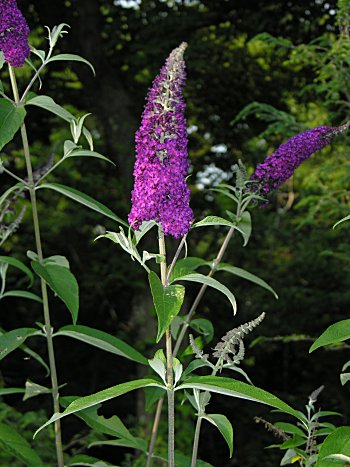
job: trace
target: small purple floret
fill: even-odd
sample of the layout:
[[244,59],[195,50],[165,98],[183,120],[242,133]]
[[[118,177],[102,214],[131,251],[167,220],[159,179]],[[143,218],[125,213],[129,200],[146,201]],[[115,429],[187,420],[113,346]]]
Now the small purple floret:
[[30,49],[28,43],[28,36],[30,31],[25,19],[18,8],[15,0],[0,0],[0,49],[3,53],[7,63],[14,67],[21,67],[24,63],[25,59],[30,56]]
[[343,127],[333,127],[323,126],[308,130],[303,132],[291,138],[285,143],[280,146],[275,152],[267,157],[263,162],[257,166],[250,180],[254,182],[253,189],[259,191],[263,196],[275,190],[285,183],[292,175],[302,162],[309,158],[312,154],[328,145],[336,134],[343,131]]
[[135,184],[132,194],[132,208],[128,218],[130,225],[137,230],[144,221],[154,220],[161,223],[164,234],[179,237],[185,235],[188,231],[194,215],[189,205],[190,192],[185,179],[189,166],[187,148],[188,139],[187,135],[186,120],[184,115],[185,105],[182,93],[182,89],[185,83],[185,63],[182,57],[187,44],[183,43],[171,53],[155,79],[147,97],[147,102],[142,117],[141,127],[136,134],[136,161],[134,171]]

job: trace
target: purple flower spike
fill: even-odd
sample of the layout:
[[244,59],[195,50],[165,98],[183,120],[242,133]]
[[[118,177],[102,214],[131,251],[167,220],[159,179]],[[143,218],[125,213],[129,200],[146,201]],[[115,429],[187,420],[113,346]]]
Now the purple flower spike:
[[190,228],[190,224],[193,218],[193,212],[189,206],[190,192],[185,179],[189,166],[187,148],[188,139],[187,137],[186,120],[184,115],[185,105],[182,93],[182,89],[185,83],[185,64],[183,56],[187,43],[182,43],[179,47],[173,50],[155,79],[147,97],[147,102],[143,113],[141,126],[136,135],[136,161],[134,171],[135,184],[132,194],[132,208],[128,218],[130,225],[137,230],[143,221],[154,220],[161,223],[164,234],[179,237],[185,235]]
[[300,164],[310,157],[314,153],[323,148],[331,142],[334,136],[346,130],[350,126],[350,122],[339,127],[332,127],[324,126],[305,131],[291,138],[285,143],[280,146],[275,152],[267,157],[264,162],[258,165],[249,180],[254,181],[253,190],[258,190],[263,196],[275,190],[285,183],[293,174]]
[[30,49],[28,43],[28,36],[30,31],[25,19],[18,8],[15,0],[0,0],[0,49],[3,53],[6,61],[13,67],[21,67],[24,63],[25,59],[30,55]]

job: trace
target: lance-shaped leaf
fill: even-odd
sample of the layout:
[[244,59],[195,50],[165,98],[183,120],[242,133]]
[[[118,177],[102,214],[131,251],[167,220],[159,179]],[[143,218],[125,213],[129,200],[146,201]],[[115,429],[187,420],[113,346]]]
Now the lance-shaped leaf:
[[0,448],[7,452],[23,462],[25,464],[30,467],[39,467],[43,466],[43,464],[37,453],[33,450],[29,443],[19,434],[12,428],[0,422]]
[[24,298],[32,300],[39,302],[42,302],[42,298],[33,293],[25,291],[19,290],[12,290],[7,292],[6,292],[0,297],[2,298],[11,297],[15,297]]
[[322,444],[319,453],[317,462],[316,467],[328,467],[333,464],[338,465],[338,463],[332,461],[327,457],[334,455],[341,455],[350,457],[350,426],[345,426],[343,427],[337,428],[334,432],[327,436],[327,437]]
[[33,269],[48,285],[54,292],[65,304],[71,313],[73,322],[75,324],[78,318],[79,302],[79,286],[74,276],[68,268],[52,263],[45,264],[33,260],[31,263]]
[[115,165],[115,163],[106,157],[101,154],[97,152],[85,149],[78,149],[68,152],[64,157],[64,159],[66,159],[74,157],[91,157],[101,159],[112,164],[113,165]]
[[36,96],[26,101],[26,106],[33,105],[44,109],[58,116],[64,120],[70,122],[68,121],[74,120],[74,116],[68,111],[54,101],[51,97],[44,95],[39,95],[41,96]]
[[18,190],[22,191],[25,187],[26,186],[22,183],[20,182],[9,188],[1,195],[0,196],[0,206],[11,194],[12,193]]
[[17,106],[12,103],[6,99],[1,98],[0,101],[0,150],[12,139],[23,123],[26,113],[24,106]]
[[175,390],[186,389],[197,389],[221,394],[234,397],[262,403],[271,406],[295,417],[305,423],[305,419],[302,413],[294,409],[284,402],[272,394],[264,390],[246,383],[229,378],[213,376],[194,376],[188,378],[185,382],[176,388]]
[[232,221],[216,216],[207,216],[202,220],[197,222],[192,225],[192,228],[196,228],[203,227],[220,225],[221,226],[234,227],[235,225]]
[[224,438],[229,448],[230,454],[230,458],[232,457],[233,445],[233,429],[231,423],[226,416],[219,414],[206,414],[203,418],[217,427],[220,432]]
[[134,449],[140,450],[144,452],[147,452],[147,443],[145,439],[139,438],[134,437],[133,439],[127,438],[121,438],[113,440],[105,441],[99,441],[89,444],[89,448],[97,446],[105,446],[124,447],[128,447]]
[[145,378],[120,384],[103,390],[91,395],[74,400],[64,411],[63,413],[55,413],[50,419],[50,420],[43,425],[35,432],[34,437],[44,428],[50,424],[61,418],[88,408],[100,403],[122,395],[139,388],[153,386],[165,389],[156,379],[150,378]]
[[149,274],[149,280],[153,299],[158,319],[158,330],[156,342],[159,342],[163,335],[179,312],[181,308],[184,299],[185,289],[182,285],[171,285],[164,288],[156,273],[152,271]]
[[228,272],[246,280],[247,280],[256,284],[272,293],[275,297],[277,299],[278,299],[278,295],[277,294],[264,280],[253,274],[241,268],[236,267],[225,263],[220,263],[217,268],[218,271],[223,271]]
[[19,347],[20,347],[29,336],[41,335],[41,332],[34,328],[20,328],[1,334],[0,337],[0,360]]
[[61,328],[56,334],[55,332],[54,337],[59,336],[67,336],[81,341],[105,351],[115,354],[139,363],[147,365],[148,363],[147,359],[133,347],[119,339],[107,333],[90,327],[78,325],[71,325]]
[[[98,411],[102,404],[98,404],[94,406],[78,412],[77,411],[75,415],[84,420],[87,425],[94,430],[100,433],[105,434],[112,436],[129,439],[133,439],[134,437],[123,423],[120,418],[114,415],[110,418],[106,418],[103,416],[98,414]],[[61,405],[66,408],[75,400],[80,398],[76,396],[68,396],[66,397],[61,397],[60,400]]]
[[45,188],[53,190],[60,193],[69,198],[107,217],[112,219],[125,226],[128,226],[128,224],[111,211],[108,207],[97,201],[91,197],[77,190],[67,186],[55,183],[46,183],[38,186],[37,189]]
[[178,277],[184,276],[194,271],[201,266],[210,266],[211,262],[206,261],[201,258],[195,257],[187,257],[177,261],[173,270],[169,278],[170,283],[174,282]]
[[245,211],[242,215],[237,224],[234,228],[239,231],[241,234],[243,238],[243,246],[247,245],[251,235],[252,229],[251,216],[249,212]]
[[176,281],[187,281],[200,283],[213,288],[221,292],[226,295],[230,302],[233,308],[234,314],[236,314],[237,310],[237,306],[236,301],[234,296],[228,288],[215,279],[211,277],[196,273],[192,273],[194,274],[189,274],[176,278]]
[[21,394],[25,392],[26,391],[22,388],[0,388],[0,397],[7,395],[17,394]]
[[95,75],[95,71],[93,66],[89,61],[78,55],[72,54],[59,54],[51,57],[47,62],[48,63],[56,61],[75,61],[87,64],[91,69],[94,75]]
[[328,327],[321,335],[312,345],[309,350],[310,353],[319,348],[324,346],[341,342],[350,339],[350,319],[346,319],[338,322]]
[[33,274],[29,268],[21,261],[15,258],[14,258],[7,256],[0,256],[0,263],[2,262],[10,265],[15,267],[25,273],[28,277],[30,281],[30,285],[32,285],[34,278]]

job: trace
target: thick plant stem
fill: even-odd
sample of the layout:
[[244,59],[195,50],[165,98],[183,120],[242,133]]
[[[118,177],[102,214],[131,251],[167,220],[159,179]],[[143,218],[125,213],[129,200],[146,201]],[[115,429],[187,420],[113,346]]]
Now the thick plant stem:
[[[207,284],[203,284],[200,289],[196,298],[192,305],[190,310],[183,325],[180,333],[177,339],[173,353],[173,357],[175,358],[184,338],[190,322],[197,309],[198,306],[207,288]],[[159,423],[164,397],[159,399],[153,424],[151,439],[146,467],[150,467],[158,430]],[[213,262],[213,266],[208,275],[208,277],[212,277],[214,274],[218,265],[221,261],[229,243],[234,233],[234,227],[231,227],[226,236],[217,256]],[[185,240],[183,237],[180,245],[182,246]]]
[[[55,413],[60,411],[59,400],[58,384],[56,367],[53,343],[52,330],[50,318],[48,298],[46,282],[41,278],[41,288],[43,303],[43,308],[48,354],[52,388],[53,406]],[[33,173],[27,135],[25,124],[21,125],[21,134],[28,179],[28,188],[30,196],[34,229],[35,240],[39,263],[43,261],[43,257],[39,219],[38,215],[36,195],[34,184]],[[60,419],[55,422],[55,439],[57,458],[57,463],[58,467],[64,467],[63,449],[62,444]],[[10,79],[16,104],[19,103],[19,95],[14,71],[10,65],[9,67]]]
[[[169,467],[174,467],[175,465],[174,455],[175,443],[174,423],[175,419],[174,410],[174,401],[173,378],[173,368],[172,345],[172,341],[170,329],[169,327],[165,332],[166,346],[166,356],[167,378],[167,384],[168,388],[167,392],[168,396],[168,463]],[[164,235],[164,234],[160,226],[159,229],[159,253],[166,258],[166,253]],[[166,259],[161,263],[161,280],[164,288],[168,286],[167,273]]]
[[200,433],[201,428],[202,418],[201,416],[198,416],[196,426],[194,439],[192,455],[191,467],[196,467],[197,457],[198,453],[198,449]]

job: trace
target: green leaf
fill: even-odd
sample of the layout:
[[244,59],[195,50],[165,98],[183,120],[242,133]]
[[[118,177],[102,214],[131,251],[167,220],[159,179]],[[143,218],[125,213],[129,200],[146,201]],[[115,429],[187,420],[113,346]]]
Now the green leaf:
[[53,391],[52,390],[48,388],[38,384],[31,382],[33,381],[27,380],[25,386],[25,395],[24,393],[23,401],[25,401],[30,398],[37,396],[41,394],[49,394]]
[[113,440],[93,442],[89,444],[89,448],[97,446],[105,446],[124,447],[128,447],[146,452],[147,450],[147,444],[146,440],[139,438],[134,437],[133,439],[128,439],[122,438]]
[[205,366],[209,366],[208,363],[202,360],[198,359],[191,361],[184,371],[182,377],[183,378],[187,377],[188,375],[197,369]]
[[55,421],[61,418],[88,408],[100,403],[114,398],[140,388],[152,386],[163,388],[163,387],[156,379],[150,378],[145,378],[124,383],[111,387],[88,396],[77,399],[70,404],[63,413],[55,413],[50,419],[50,420],[43,425],[35,432],[34,437],[44,428]]
[[35,335],[41,335],[40,331],[34,328],[20,328],[4,333],[0,337],[0,361],[11,352],[18,348],[23,344],[27,337]]
[[139,363],[147,365],[148,362],[146,358],[135,349],[121,340],[105,332],[90,327],[78,325],[69,325],[62,328],[54,334],[54,337],[59,336],[67,336],[81,341],[105,351],[115,354]]
[[290,423],[280,422],[278,422],[274,424],[276,427],[280,429],[286,433],[295,435],[306,438],[307,436],[300,428]]
[[95,71],[93,66],[89,61],[78,55],[72,54],[57,54],[59,55],[55,55],[48,60],[47,63],[53,62],[56,61],[75,61],[84,63],[88,65],[91,69],[94,75],[95,75]]
[[238,223],[235,227],[241,234],[243,238],[244,241],[243,246],[247,245],[251,235],[252,229],[251,216],[249,212],[245,211],[242,215]]
[[230,458],[232,458],[233,450],[233,429],[231,423],[226,416],[219,414],[206,414],[203,418],[211,423],[216,426],[224,438],[229,448],[230,454]]
[[207,266],[211,264],[211,262],[208,262],[200,258],[196,257],[188,257],[177,261],[173,270],[170,276],[169,281],[170,283],[174,282],[177,278],[188,274],[192,272],[201,266]]
[[19,290],[10,290],[12,291],[5,292],[2,296],[1,298],[12,297],[19,297],[33,300],[38,302],[42,302],[42,298],[30,292]]
[[[98,415],[98,411],[102,404],[98,404],[94,406],[78,412],[75,415],[82,419],[89,427],[98,432],[103,434],[129,439],[133,439],[134,437],[120,419],[120,418],[114,415],[110,418],[106,418],[102,415]],[[61,405],[65,408],[69,406],[73,401],[79,399],[79,396],[68,396],[66,397],[61,397],[60,400]]]
[[300,446],[304,445],[306,442],[306,440],[304,436],[303,437],[296,435],[291,438],[285,441],[280,445],[280,449],[291,449]]
[[209,343],[212,339],[214,334],[214,330],[212,322],[210,320],[201,318],[197,318],[192,320],[191,320],[190,324],[189,324],[191,328],[195,330],[197,332],[203,335],[206,342],[207,343]]
[[176,281],[187,281],[201,283],[216,289],[226,295],[231,303],[235,315],[237,311],[237,307],[235,298],[228,288],[215,279],[211,277],[196,273],[192,273],[194,274],[189,274],[176,278]]
[[0,256],[0,263],[3,262],[19,269],[27,275],[30,281],[30,286],[32,285],[34,278],[33,274],[29,268],[21,261],[17,259],[7,256]]
[[185,292],[185,288],[180,285],[171,285],[165,288],[163,286],[156,273],[152,271],[149,274],[149,280],[153,299],[158,319],[158,330],[156,342],[159,342],[166,330],[170,325],[172,321],[179,312],[183,303]]
[[327,457],[334,454],[341,454],[346,456],[350,456],[350,426],[345,426],[337,429],[326,438],[322,444],[320,449],[317,463],[315,467],[329,467],[330,464],[333,465],[328,459],[326,460]]
[[0,205],[8,198],[11,193],[15,191],[24,189],[25,187],[25,186],[22,182],[18,183],[6,190],[0,197]]
[[74,119],[74,116],[68,111],[54,101],[51,97],[44,95],[39,95],[41,96],[36,96],[30,99],[26,102],[26,106],[33,105],[44,109],[58,116],[64,120],[69,122]]
[[350,338],[350,319],[346,319],[348,320],[343,320],[336,323],[328,327],[321,335],[312,345],[309,350],[309,354],[310,353],[319,348],[324,346],[341,342],[346,340]]
[[26,113],[25,109],[23,105],[16,106],[6,99],[1,98],[0,101],[0,150],[9,142],[13,139],[14,136],[23,124]]
[[22,388],[0,388],[0,397],[5,396],[3,395],[7,395],[23,393],[26,391]]
[[272,394],[260,388],[232,379],[223,377],[211,376],[193,376],[188,378],[185,382],[176,388],[175,391],[182,389],[197,389],[212,392],[262,403],[271,406],[295,417],[305,423],[305,419],[302,414]]
[[145,399],[145,411],[149,413],[154,405],[160,398],[164,396],[164,394],[163,389],[151,387],[148,387],[144,389]]
[[31,263],[33,269],[49,286],[53,291],[65,304],[71,313],[73,322],[75,324],[78,318],[79,304],[79,289],[78,284],[73,274],[66,267],[55,264],[43,264],[33,260]]
[[278,299],[278,295],[277,294],[264,280],[253,274],[243,269],[236,267],[230,265],[225,263],[220,263],[217,268],[217,271],[223,271],[228,272],[242,278],[254,283],[258,285],[272,293],[275,297],[277,299]]
[[[64,267],[68,269],[70,268],[69,262],[66,257],[59,255],[54,255],[49,257],[48,257],[43,260],[42,263],[44,265],[54,264],[60,266]],[[31,258],[33,259],[37,262],[37,258]]]
[[91,157],[101,159],[106,161],[112,164],[113,165],[115,165],[115,163],[106,157],[100,154],[100,153],[85,149],[81,149],[77,150],[74,150],[68,153],[64,156],[64,160],[65,159],[73,157]]
[[39,467],[43,466],[42,462],[37,453],[33,450],[28,442],[12,428],[0,422],[0,448],[12,455],[23,462],[30,467]]
[[56,191],[73,200],[107,217],[112,219],[121,224],[128,227],[128,224],[111,211],[108,207],[97,201],[91,197],[77,190],[67,186],[55,183],[46,183],[38,186],[37,189],[45,188],[50,189]]
[[69,467],[77,466],[82,467],[82,466],[87,467],[119,467],[113,465],[109,463],[87,455],[81,454],[75,456],[70,459],[67,465]]
[[235,226],[232,222],[221,217],[215,216],[207,216],[202,220],[193,224],[191,228],[196,228],[203,227],[219,225],[222,226],[234,227]]
[[350,220],[350,215],[347,216],[343,218],[333,225],[333,229],[334,229],[339,225],[344,222]]
[[343,386],[348,382],[350,381],[350,373],[341,373],[340,375],[340,379],[341,383]]

